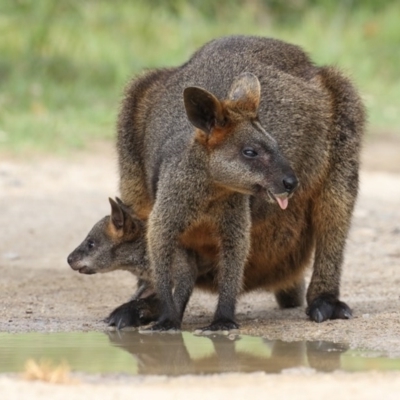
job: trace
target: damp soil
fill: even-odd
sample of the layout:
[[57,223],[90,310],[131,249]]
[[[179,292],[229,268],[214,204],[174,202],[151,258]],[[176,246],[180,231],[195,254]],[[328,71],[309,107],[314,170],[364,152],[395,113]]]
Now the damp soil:
[[[0,331],[5,333],[98,332],[102,334],[106,327],[102,320],[116,307],[129,299],[136,287],[136,280],[127,272],[116,272],[104,275],[84,276],[71,271],[66,261],[67,256],[84,238],[93,224],[109,212],[107,198],[118,194],[116,158],[110,142],[93,147],[90,153],[78,153],[67,158],[41,157],[30,156],[24,160],[0,156]],[[367,141],[363,153],[360,193],[346,250],[340,297],[352,307],[354,316],[351,320],[329,321],[319,324],[308,321],[303,308],[279,311],[272,294],[257,292],[243,296],[238,303],[237,319],[240,325],[240,335],[252,335],[262,337],[264,341],[345,343],[349,350],[366,349],[379,352],[382,357],[397,358],[400,354],[400,136],[393,136],[373,141]],[[378,373],[371,379],[372,372],[352,374],[348,379],[345,371],[332,374],[317,373],[312,380],[314,389],[333,386],[332,396],[337,397],[342,384],[350,388],[358,381],[368,397],[374,393],[373,384],[380,381],[393,390],[400,386],[400,372]],[[239,385],[257,396],[265,389],[279,397],[279,393],[291,394],[284,389],[287,375],[273,378],[262,375],[230,375],[230,377],[208,378],[206,386],[218,388]],[[192,297],[183,321],[183,330],[190,332],[210,322],[216,303],[216,296],[196,291]],[[167,384],[178,399],[183,378],[169,377],[150,385],[144,380],[138,393],[145,394],[147,390],[164,390]],[[32,395],[32,385],[4,375],[0,380],[0,392],[10,389],[22,394],[25,386]],[[311,385],[307,371],[297,368],[298,376],[289,378],[300,388]],[[202,378],[185,378],[184,383],[192,386],[194,399],[198,390],[204,395]],[[128,376],[112,375],[116,385],[123,385]],[[108,378],[103,375],[96,375],[95,384],[101,386]]]

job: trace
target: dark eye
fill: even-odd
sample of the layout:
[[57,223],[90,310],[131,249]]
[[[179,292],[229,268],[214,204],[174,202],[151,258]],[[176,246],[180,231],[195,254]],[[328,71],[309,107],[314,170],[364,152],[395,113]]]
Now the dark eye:
[[242,154],[247,158],[254,158],[258,156],[258,154],[254,149],[250,148],[245,148],[244,150],[243,148]]
[[90,239],[87,244],[88,248],[91,249],[95,246],[95,242],[94,241]]

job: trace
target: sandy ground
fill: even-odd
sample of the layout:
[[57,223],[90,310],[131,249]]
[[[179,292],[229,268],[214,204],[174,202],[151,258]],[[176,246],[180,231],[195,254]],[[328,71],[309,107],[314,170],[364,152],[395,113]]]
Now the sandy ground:
[[[109,211],[107,197],[118,194],[116,161],[111,144],[97,146],[91,153],[79,153],[68,158],[36,157],[21,161],[0,155],[0,331],[6,332],[103,330],[105,326],[101,321],[107,314],[130,297],[135,287],[135,280],[129,273],[119,272],[104,275],[82,276],[69,268],[65,258],[84,238],[93,224]],[[297,340],[324,340],[349,343],[350,347],[364,347],[384,351],[390,356],[400,356],[400,138],[392,137],[377,141],[368,141],[364,149],[360,194],[348,243],[342,283],[341,298],[353,308],[354,318],[348,321],[333,321],[317,324],[307,320],[303,309],[279,311],[272,295],[267,293],[252,293],[241,298],[238,308],[238,320],[243,334],[258,334],[268,339]],[[264,395],[276,399],[292,397],[299,398],[350,398],[376,399],[384,391],[387,400],[400,392],[400,373],[317,374],[300,370],[294,373],[279,375],[253,374],[203,377],[98,379],[76,385],[58,386],[42,383],[30,383],[6,376],[0,377],[0,393],[5,393],[7,398],[49,397],[56,399],[99,397],[125,398],[134,389],[136,395],[161,396],[165,399],[186,397],[188,387],[192,398],[220,398],[229,394],[230,399]],[[192,298],[184,319],[184,329],[191,330],[210,321],[217,300],[212,296],[197,291]]]

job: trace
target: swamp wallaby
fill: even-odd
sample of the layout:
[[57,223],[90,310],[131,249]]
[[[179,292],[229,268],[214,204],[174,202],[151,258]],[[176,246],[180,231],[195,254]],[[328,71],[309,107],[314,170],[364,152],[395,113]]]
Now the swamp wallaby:
[[[300,48],[277,40],[255,37],[236,36],[214,40],[196,52],[190,60],[181,67],[150,71],[132,81],[127,87],[118,122],[118,146],[120,174],[121,199],[144,220],[148,219],[149,254],[155,273],[156,289],[164,308],[158,325],[160,329],[179,326],[180,319],[195,278],[193,255],[187,248],[216,261],[213,271],[199,276],[196,283],[201,287],[220,288],[220,305],[211,328],[232,327],[235,298],[241,285],[243,291],[264,288],[275,291],[280,306],[289,306],[301,289],[304,269],[314,256],[313,275],[307,292],[308,314],[312,320],[319,322],[334,318],[350,318],[351,312],[347,305],[338,299],[344,247],[357,194],[360,144],[364,128],[364,111],[359,96],[349,80],[333,67],[316,67]],[[288,207],[285,192],[293,192],[297,178],[301,182]],[[232,247],[240,256],[231,264],[229,258]],[[171,293],[173,278],[177,297],[175,306]],[[224,205],[233,210],[232,214],[220,212]],[[241,272],[246,259],[245,276],[241,283]],[[278,180],[282,189],[271,188]],[[178,269],[171,275],[171,267],[174,263]],[[280,206],[269,201],[275,197]],[[285,159],[289,162],[296,175],[292,173]],[[226,228],[222,233],[217,225]],[[176,283],[179,279],[186,287]],[[193,129],[188,120],[198,128]]]
[[167,83],[168,89],[161,87],[146,112],[147,119],[145,132],[135,138],[144,146],[142,156],[147,188],[154,203],[147,222],[148,253],[153,277],[153,283],[162,308],[159,320],[149,329],[156,330],[179,329],[185,308],[194,287],[198,272],[194,256],[188,249],[193,242],[218,248],[216,265],[219,297],[216,311],[212,323],[204,330],[226,330],[238,328],[234,320],[236,299],[241,290],[244,266],[249,253],[251,221],[250,210],[250,195],[276,201],[283,210],[287,207],[288,197],[297,186],[297,179],[289,164],[281,154],[275,139],[264,130],[257,117],[260,100],[260,83],[255,75],[246,71],[239,71],[224,82],[216,82],[212,74],[203,75],[202,65],[198,65],[200,72],[194,82],[195,71],[186,75],[184,68],[175,72]]

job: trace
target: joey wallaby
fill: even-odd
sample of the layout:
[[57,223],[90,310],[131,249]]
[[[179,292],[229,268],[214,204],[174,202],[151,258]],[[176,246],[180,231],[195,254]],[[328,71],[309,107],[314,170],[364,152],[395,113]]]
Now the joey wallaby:
[[97,273],[103,273],[118,270],[125,270],[130,272],[138,278],[138,287],[130,302],[126,303],[114,310],[106,321],[120,328],[127,326],[137,326],[144,325],[157,319],[159,315],[159,302],[155,295],[151,282],[150,267],[147,254],[144,222],[139,219],[117,198],[117,202],[109,198],[111,209],[111,214],[103,218],[95,224],[81,244],[69,255],[67,260],[72,269],[80,273],[89,275]]
[[[289,306],[300,290],[304,270],[314,256],[312,278],[307,292],[308,316],[315,322],[336,318],[350,318],[350,308],[339,300],[340,278],[345,244],[357,195],[360,145],[364,129],[364,108],[351,82],[335,68],[315,66],[299,47],[277,40],[258,37],[234,36],[211,41],[195,53],[190,60],[180,67],[148,71],[131,82],[127,87],[119,117],[117,145],[119,160],[121,198],[128,207],[132,207],[140,218],[147,221],[149,258],[155,273],[155,286],[163,307],[158,328],[177,327],[195,279],[192,255],[182,249],[192,247],[218,259],[218,268],[198,279],[196,284],[219,289],[220,296],[218,309],[212,327],[233,327],[234,304],[238,291],[264,288],[276,291],[279,305]],[[299,179],[299,186],[288,207],[286,193],[292,193]],[[171,285],[175,285],[176,300],[172,298]],[[241,276],[245,260],[247,260],[243,283]],[[171,273],[173,263],[178,269]]]

